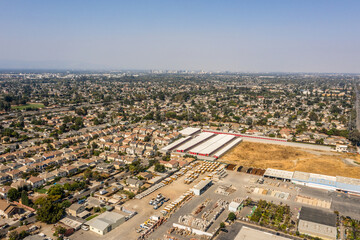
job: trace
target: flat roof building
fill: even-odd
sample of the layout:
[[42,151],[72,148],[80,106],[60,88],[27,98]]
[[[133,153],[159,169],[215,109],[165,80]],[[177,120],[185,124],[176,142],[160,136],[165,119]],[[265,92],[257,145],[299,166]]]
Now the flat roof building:
[[185,152],[203,142],[213,136],[215,135],[212,133],[202,132],[204,133],[200,133],[199,135],[185,143],[185,144],[180,145],[177,149],[177,152]]
[[244,226],[243,226],[239,232],[236,236],[234,240],[266,240],[290,240],[290,238],[288,238],[280,236],[266,232],[257,230],[255,229]]
[[328,190],[336,190],[336,177],[318,174],[295,171],[294,173],[291,181],[294,183],[306,186],[323,189]]
[[360,194],[360,179],[351,178],[339,176],[337,176],[336,179],[336,186],[339,190],[347,192],[351,192],[355,193]]
[[178,132],[180,133],[180,134],[184,136],[191,136],[197,133],[200,133],[201,129],[199,128],[188,127]]
[[284,180],[288,180],[290,181],[292,179],[294,172],[282,170],[275,169],[269,168],[265,170],[264,176],[267,177],[274,178]]
[[181,138],[166,146],[161,149],[160,152],[165,153],[166,153],[173,150],[174,149],[182,144],[183,144],[191,139],[191,138],[192,137],[188,136],[184,138]]
[[240,138],[236,138],[236,139],[232,141],[228,144],[216,152],[214,153],[214,157],[217,158],[221,157],[223,155],[228,151],[230,150],[241,142],[243,140]]
[[195,195],[200,195],[208,189],[211,185],[212,184],[212,180],[208,179],[207,180],[203,180],[201,181],[192,188],[192,192],[193,191]]
[[298,230],[300,233],[322,238],[325,239],[336,239],[337,235],[337,229],[336,225],[337,221],[337,217],[335,213],[307,207],[302,207],[300,212],[299,219]]
[[201,144],[194,148],[189,151],[190,154],[194,154],[204,156],[210,156],[211,154],[212,153],[218,150],[225,145],[235,138],[235,136],[227,135],[216,135],[216,136]]
[[104,235],[117,227],[124,222],[125,222],[125,217],[124,215],[113,212],[105,212],[100,215],[86,222],[87,225],[89,225],[91,231],[101,235]]

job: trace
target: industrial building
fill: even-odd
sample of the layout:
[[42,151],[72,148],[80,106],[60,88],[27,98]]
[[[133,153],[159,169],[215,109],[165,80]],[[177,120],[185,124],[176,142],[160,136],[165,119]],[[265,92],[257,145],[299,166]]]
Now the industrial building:
[[186,128],[178,132],[183,136],[192,136],[196,134],[201,132],[201,129],[199,128],[187,127],[189,128]]
[[121,224],[125,222],[125,216],[114,212],[109,212],[107,211],[85,223],[90,226],[90,230],[98,234],[103,235],[109,232],[117,227]]
[[244,226],[240,229],[240,231],[239,232],[234,239],[235,240],[278,240],[290,240],[290,238],[288,238],[280,236],[270,233],[263,231],[258,230]]
[[264,177],[274,178],[277,179],[287,181],[291,181],[294,173],[290,171],[281,170],[269,168],[265,170]]
[[352,193],[356,193],[360,194],[360,179],[351,178],[339,176],[336,176],[336,187],[338,191],[348,192]]
[[216,136],[201,144],[196,147],[191,149],[189,152],[190,154],[204,156],[209,156],[216,151],[231,141],[235,138],[234,136],[226,135],[216,135]]
[[177,148],[176,152],[186,152],[190,149],[197,146],[198,145],[202,143],[215,135],[216,134],[210,133],[202,132],[204,133],[201,133],[197,136],[193,138],[189,141],[184,144],[183,144],[178,147]]
[[228,209],[230,212],[234,212],[238,211],[241,205],[241,203],[236,202],[232,201],[232,203],[231,201],[228,207]]
[[207,160],[214,160],[220,157],[237,145],[243,140],[239,138],[232,134],[222,134],[219,132],[214,133],[203,131],[202,133],[200,128],[187,128],[179,132],[186,138],[181,138],[165,147],[164,147],[159,151],[165,154],[174,151],[181,153],[188,153],[199,157],[203,157]]
[[201,181],[192,188],[192,190],[195,195],[200,195],[208,189],[212,184],[212,180],[208,179],[207,180],[203,180]]
[[214,153],[213,157],[217,159],[218,158],[219,158],[225,154],[227,152],[237,145],[242,142],[242,139],[240,138],[236,138],[235,140],[231,142],[227,145],[222,148],[218,151]]
[[291,181],[292,183],[305,186],[327,190],[332,191],[338,191],[360,195],[360,179],[338,176],[335,177],[326,175],[296,171],[294,172],[269,168],[265,170],[264,177],[275,178],[281,180]]
[[165,153],[167,153],[173,150],[182,144],[183,144],[191,139],[191,138],[192,137],[188,136],[184,138],[181,138],[166,146],[160,150],[160,152]]
[[305,234],[326,239],[336,239],[337,235],[337,227],[336,229],[337,216],[335,213],[307,207],[302,207],[300,213],[299,217],[298,230],[301,234]]
[[294,173],[291,181],[296,184],[322,189],[335,191],[337,189],[336,186],[336,177],[318,174],[295,171]]

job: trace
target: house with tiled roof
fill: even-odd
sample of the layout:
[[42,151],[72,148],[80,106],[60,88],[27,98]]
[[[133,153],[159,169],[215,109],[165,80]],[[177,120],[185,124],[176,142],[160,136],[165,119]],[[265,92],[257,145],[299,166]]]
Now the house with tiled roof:
[[10,218],[15,214],[19,213],[19,209],[15,204],[9,203],[5,200],[0,200],[0,215],[4,216],[6,218]]
[[31,177],[27,180],[33,188],[38,188],[42,186],[45,182],[44,179],[43,179],[39,177],[35,177],[33,176]]

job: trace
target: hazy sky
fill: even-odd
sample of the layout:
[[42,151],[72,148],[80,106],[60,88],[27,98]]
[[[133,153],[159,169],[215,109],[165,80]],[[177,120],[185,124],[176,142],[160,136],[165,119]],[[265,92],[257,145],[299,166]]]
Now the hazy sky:
[[252,0],[243,1],[219,0],[165,0],[161,1],[153,0],[20,0],[0,0],[0,68],[56,68],[107,69],[175,69],[247,71],[256,72],[265,71],[314,72],[360,72],[360,0],[266,0],[262,1]]

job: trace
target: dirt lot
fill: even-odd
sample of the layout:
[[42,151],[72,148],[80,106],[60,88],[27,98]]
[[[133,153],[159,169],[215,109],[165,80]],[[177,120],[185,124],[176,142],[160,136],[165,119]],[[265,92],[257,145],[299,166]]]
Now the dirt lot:
[[360,163],[360,157],[352,154],[329,152],[313,150],[308,150],[299,148],[270,144],[247,142],[242,142],[241,144],[222,157],[219,161],[223,162],[252,167],[265,168],[273,168],[292,171],[300,171],[316,173],[336,176],[337,175],[358,178],[360,177],[360,165],[350,164],[349,161],[354,160]]

